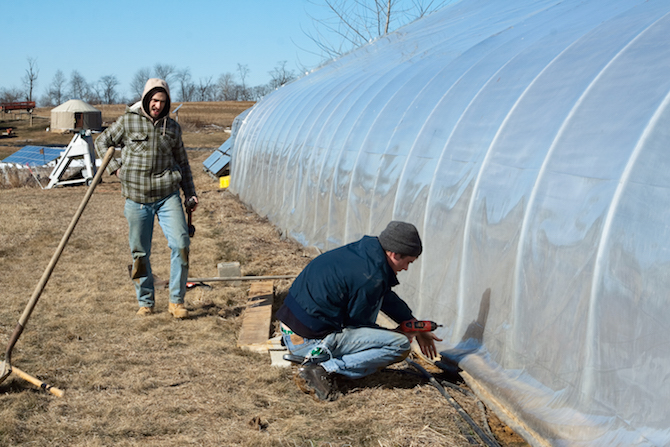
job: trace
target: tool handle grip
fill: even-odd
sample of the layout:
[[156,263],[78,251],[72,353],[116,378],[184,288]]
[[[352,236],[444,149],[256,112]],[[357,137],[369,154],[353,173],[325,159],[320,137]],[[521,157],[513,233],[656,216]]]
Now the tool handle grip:
[[441,326],[436,323],[432,321],[426,320],[408,320],[400,323],[400,328],[402,332],[431,332]]
[[58,397],[63,397],[64,391],[58,388],[51,386],[40,380],[34,377],[14,366],[11,367],[13,373],[14,373],[22,379],[33,384],[38,387],[53,394]]

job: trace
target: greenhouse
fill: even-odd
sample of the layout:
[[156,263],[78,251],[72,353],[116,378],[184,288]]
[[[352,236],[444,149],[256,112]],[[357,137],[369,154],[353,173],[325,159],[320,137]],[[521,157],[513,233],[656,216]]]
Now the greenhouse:
[[398,291],[419,317],[438,321],[443,366],[457,362],[475,392],[533,445],[610,446],[670,445],[670,308],[664,298],[670,286],[670,2],[664,0],[461,0],[336,60],[273,92],[236,120],[232,137],[231,189],[245,202],[301,243],[329,249],[381,231],[391,219],[409,221],[418,227],[426,249],[408,271],[400,273]]

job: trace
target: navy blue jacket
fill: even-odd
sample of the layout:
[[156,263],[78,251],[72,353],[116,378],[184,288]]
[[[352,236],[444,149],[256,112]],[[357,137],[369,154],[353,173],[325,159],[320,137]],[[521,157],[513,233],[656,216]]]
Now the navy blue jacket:
[[376,237],[365,236],[360,240],[322,254],[311,261],[296,279],[291,287],[282,307],[276,316],[299,335],[308,338],[319,338],[347,327],[376,327],[377,314],[381,310],[398,323],[413,318],[410,308],[391,288],[398,284],[397,276],[388,263],[385,252]]

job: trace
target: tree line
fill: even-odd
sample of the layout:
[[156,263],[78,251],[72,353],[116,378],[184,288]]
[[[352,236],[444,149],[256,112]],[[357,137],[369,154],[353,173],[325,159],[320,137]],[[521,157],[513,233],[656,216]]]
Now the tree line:
[[270,92],[297,78],[295,72],[286,68],[287,61],[281,61],[268,73],[271,78],[267,84],[252,86],[247,85],[247,79],[250,72],[248,65],[237,64],[237,71],[223,73],[216,79],[212,76],[194,80],[189,68],[180,68],[167,64],[157,64],[152,67],[145,67],[137,70],[131,79],[129,87],[130,96],[123,96],[119,90],[121,84],[116,76],[112,74],[102,76],[96,81],[89,82],[79,71],[73,69],[68,78],[59,68],[45,89],[43,95],[38,98],[35,92],[39,75],[39,70],[36,59],[29,57],[21,87],[0,88],[0,102],[36,101],[37,105],[44,107],[56,106],[70,99],[80,99],[92,104],[131,104],[140,99],[147,79],[154,77],[165,79],[170,86],[172,100],[179,102],[208,101],[257,101]]
[[[200,78],[197,82],[193,79],[189,68],[180,69],[172,65],[157,64],[152,68],[142,68],[137,71],[130,82],[130,97],[123,97],[119,91],[120,83],[115,75],[106,75],[90,83],[75,69],[68,77],[59,69],[48,85],[44,94],[37,102],[42,106],[54,106],[72,98],[82,99],[92,104],[129,104],[139,100],[147,78],[156,77],[168,80],[173,101],[189,102],[194,101],[256,101],[273,90],[295,79],[295,71],[286,69],[286,61],[280,61],[269,74],[271,78],[269,83],[257,86],[247,86],[246,81],[250,71],[248,65],[238,64],[235,72],[222,73],[218,78],[211,77]],[[421,18],[453,2],[455,0],[307,0],[314,5],[321,7],[327,14],[321,18],[311,17],[314,28],[304,33],[315,45],[320,56],[326,59],[336,58],[417,19]],[[28,58],[28,67],[22,79],[22,87],[0,88],[0,102],[32,101],[39,72],[35,58]]]

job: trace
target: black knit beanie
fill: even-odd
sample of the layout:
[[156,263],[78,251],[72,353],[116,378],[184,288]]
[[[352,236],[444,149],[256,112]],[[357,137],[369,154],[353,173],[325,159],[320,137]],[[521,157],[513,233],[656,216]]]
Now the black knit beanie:
[[422,243],[417,230],[413,224],[399,221],[391,221],[378,237],[381,245],[384,250],[403,255],[418,257],[422,252]]

